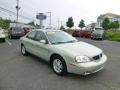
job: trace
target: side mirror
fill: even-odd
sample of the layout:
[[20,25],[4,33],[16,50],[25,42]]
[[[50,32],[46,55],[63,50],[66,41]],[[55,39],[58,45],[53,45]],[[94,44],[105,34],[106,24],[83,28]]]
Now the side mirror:
[[46,44],[47,43],[46,40],[40,40],[40,43]]

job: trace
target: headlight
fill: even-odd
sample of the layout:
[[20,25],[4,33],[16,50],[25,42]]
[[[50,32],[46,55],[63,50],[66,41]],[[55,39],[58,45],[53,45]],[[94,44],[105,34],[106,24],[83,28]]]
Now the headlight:
[[90,61],[90,58],[86,56],[76,56],[76,60],[74,60],[78,63],[85,63]]

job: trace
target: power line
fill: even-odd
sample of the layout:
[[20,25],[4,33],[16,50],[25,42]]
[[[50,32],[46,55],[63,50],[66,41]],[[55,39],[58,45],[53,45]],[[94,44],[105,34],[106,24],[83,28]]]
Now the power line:
[[[16,16],[16,13],[10,10],[4,8],[0,6],[0,10],[4,11],[5,12]],[[33,19],[22,15],[18,15],[21,16],[19,17],[29,20]]]
[[[6,9],[10,9],[10,10],[15,12],[15,9],[12,7],[3,2],[0,3],[2,5],[0,5],[2,7]],[[26,15],[30,15],[29,13],[26,13],[26,11],[24,12],[23,10],[22,13],[26,14]],[[32,19],[32,18],[29,18]],[[28,6],[28,5],[27,5]],[[22,15],[21,16],[22,16]],[[31,16],[32,17],[32,16]],[[25,18],[26,18],[26,17]],[[27,17],[28,18],[28,17]]]
[[9,6],[10,5],[5,4],[4,2],[0,1],[0,3],[3,7],[7,7],[8,10],[8,8],[14,10],[14,8]]

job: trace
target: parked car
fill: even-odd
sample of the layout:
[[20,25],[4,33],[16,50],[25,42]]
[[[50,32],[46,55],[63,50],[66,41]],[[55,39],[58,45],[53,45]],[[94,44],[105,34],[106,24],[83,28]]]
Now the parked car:
[[8,36],[11,40],[13,37],[21,37],[25,35],[25,30],[24,32],[23,28],[19,27],[11,27],[8,32]]
[[22,36],[20,40],[21,48],[21,52],[24,56],[29,54],[30,53],[35,55],[47,61],[51,66],[54,72],[59,75],[64,75],[68,72],[76,73],[79,74],[86,75],[97,72],[103,69],[104,65],[107,60],[107,56],[104,54],[103,50],[102,50],[95,46],[89,44],[85,42],[79,41],[70,35],[63,31],[57,30],[35,30],[30,32],[23,37]]
[[75,31],[72,33],[72,36],[77,37],[81,37],[81,35],[82,31],[77,31],[79,30]]
[[28,27],[23,27],[23,29],[25,33],[26,34],[31,31],[32,31],[32,29]]
[[83,37],[90,38],[91,34],[91,31],[88,31],[84,30],[83,32],[82,30],[81,37]]
[[94,30],[93,33],[91,35],[91,39],[95,39],[102,40],[104,39],[104,30],[101,28],[95,28],[95,32]]
[[77,37],[83,37],[90,38],[91,34],[91,32],[89,31],[83,30],[85,31],[81,30],[79,31],[74,31],[72,35],[72,36]]
[[3,42],[5,42],[5,33],[3,29],[0,29],[0,40]]

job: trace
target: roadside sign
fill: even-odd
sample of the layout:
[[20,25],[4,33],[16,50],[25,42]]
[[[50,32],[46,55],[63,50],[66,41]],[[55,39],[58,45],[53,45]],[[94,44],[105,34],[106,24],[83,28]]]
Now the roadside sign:
[[36,15],[36,18],[40,20],[44,20],[48,17],[42,13],[40,13]]

